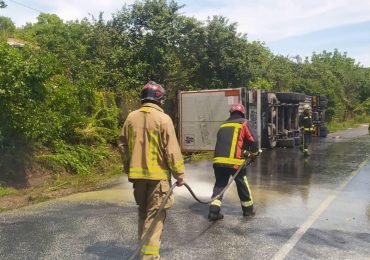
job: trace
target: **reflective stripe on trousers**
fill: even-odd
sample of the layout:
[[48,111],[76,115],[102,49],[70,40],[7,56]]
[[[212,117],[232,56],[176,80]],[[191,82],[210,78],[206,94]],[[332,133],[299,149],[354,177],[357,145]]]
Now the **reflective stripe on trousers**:
[[222,203],[222,201],[218,199],[217,199],[213,201],[209,204],[216,206],[221,207]]
[[244,176],[243,179],[245,186],[247,191],[249,191],[250,200],[242,201],[241,200],[241,205],[244,207],[248,207],[253,205],[253,200],[249,184],[246,176]]
[[[159,207],[170,188],[170,184],[168,180],[145,180],[140,179],[136,180],[132,180],[134,188],[134,198],[139,207],[138,212],[139,221],[138,222],[138,239],[141,240],[152,223]],[[146,243],[141,249],[141,253],[144,254],[141,259],[159,259],[159,253],[161,241],[161,237],[166,216],[166,210],[172,206],[173,202],[173,195],[171,195],[165,206],[164,210],[162,210],[151,234]]]
[[159,255],[159,252],[160,248],[161,247],[157,246],[144,245],[141,250],[141,253],[151,255]]

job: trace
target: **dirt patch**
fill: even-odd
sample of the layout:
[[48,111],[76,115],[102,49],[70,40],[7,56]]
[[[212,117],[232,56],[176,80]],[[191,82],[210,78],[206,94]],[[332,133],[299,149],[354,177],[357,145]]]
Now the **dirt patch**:
[[10,195],[8,196],[7,196],[0,198],[0,211],[2,211],[16,208],[28,205],[28,196],[24,195],[23,196],[17,195]]
[[97,190],[110,187],[116,185],[118,181],[119,176],[114,175],[112,176],[96,176],[92,177],[83,185],[76,185],[75,180],[75,176],[70,176],[70,178],[65,178],[66,180],[68,179],[73,187],[65,187],[49,186],[45,185],[36,188],[34,187],[20,190],[18,194],[4,196],[0,198],[0,212],[14,209],[46,201],[51,199],[55,199],[76,193]]

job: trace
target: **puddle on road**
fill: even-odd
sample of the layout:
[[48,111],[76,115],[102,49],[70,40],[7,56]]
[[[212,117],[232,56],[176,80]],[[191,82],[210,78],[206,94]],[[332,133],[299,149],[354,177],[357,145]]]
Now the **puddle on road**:
[[[247,176],[252,192],[253,197],[259,212],[259,216],[274,217],[279,218],[283,221],[301,221],[304,216],[308,216],[329,196],[333,194],[343,182],[352,172],[357,170],[359,165],[370,156],[370,136],[364,136],[349,140],[343,140],[339,142],[326,141],[322,139],[316,139],[312,146],[312,155],[305,159],[298,148],[289,149],[277,148],[270,150],[265,150],[255,163],[249,167]],[[187,172],[186,181],[201,199],[206,200],[210,198],[215,179],[214,178],[212,164],[208,161],[187,166]],[[232,184],[224,197],[223,208],[236,214],[240,213],[240,203],[235,184]],[[363,196],[353,198],[359,206],[356,208],[357,214],[357,221],[370,218],[370,206],[366,197],[369,193],[364,192]],[[183,198],[193,200],[187,190],[183,188],[174,191]],[[353,183],[349,190],[358,196],[359,184]],[[348,203],[352,202],[349,197]]]
[[[254,199],[259,208],[260,213],[270,216],[278,216],[291,217],[309,213],[337,188],[344,179],[365,159],[369,156],[370,146],[369,137],[353,141],[329,143],[320,141],[313,144],[313,152],[311,156],[305,159],[298,148],[290,149],[278,148],[271,150],[265,150],[255,163],[249,167],[247,177],[252,190]],[[201,161],[186,165],[186,173],[185,180],[199,198],[203,200],[210,200],[215,180],[211,161]],[[97,200],[116,203],[134,202],[132,185],[127,180],[126,176],[122,176],[118,185],[108,189],[71,195],[61,200],[68,201],[78,201]],[[240,204],[235,184],[232,184],[230,189],[226,192],[224,204],[228,203],[238,211]],[[175,196],[183,203],[193,203],[193,199],[185,186],[174,190]],[[370,204],[362,213],[365,217],[370,219]]]
[[[188,184],[199,199],[206,201],[210,199],[212,194],[214,182],[215,181],[212,164],[210,161],[203,160],[205,161],[201,161],[186,165],[186,171],[185,182]],[[185,186],[184,187],[176,188],[174,191],[175,196],[177,196],[186,198],[190,198],[191,196],[189,192]]]

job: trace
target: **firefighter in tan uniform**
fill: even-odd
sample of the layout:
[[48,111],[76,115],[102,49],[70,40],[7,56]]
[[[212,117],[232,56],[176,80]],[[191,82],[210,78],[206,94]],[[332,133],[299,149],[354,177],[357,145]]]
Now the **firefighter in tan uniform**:
[[[143,87],[141,94],[141,108],[129,114],[123,126],[119,142],[120,149],[123,155],[124,165],[124,170],[128,175],[129,181],[133,183],[134,193],[135,200],[139,207],[138,212],[138,238],[141,240],[152,223],[154,217],[159,207],[170,188],[171,184],[171,174],[177,181],[177,185],[180,186],[184,184],[184,163],[177,139],[172,120],[161,108],[164,102],[165,96],[165,91],[163,87],[154,82],[150,82]],[[141,259],[159,259],[160,244],[160,240],[166,216],[166,210],[172,206],[173,202],[173,195],[171,195],[151,235],[141,249]]]

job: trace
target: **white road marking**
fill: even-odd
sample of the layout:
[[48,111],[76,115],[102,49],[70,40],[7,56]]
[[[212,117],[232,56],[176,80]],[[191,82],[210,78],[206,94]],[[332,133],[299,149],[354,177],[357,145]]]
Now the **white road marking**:
[[360,165],[356,170],[352,171],[350,175],[346,178],[336,190],[324,200],[316,210],[301,226],[283,246],[273,257],[272,260],[280,260],[284,259],[287,255],[298,242],[306,232],[318,218],[328,207],[337,196],[340,191],[349,183],[354,176],[356,176],[359,171],[366,165],[369,160],[368,159],[363,162]]

